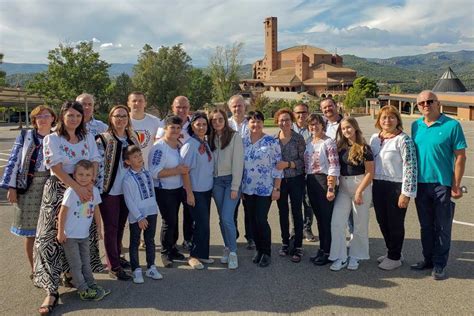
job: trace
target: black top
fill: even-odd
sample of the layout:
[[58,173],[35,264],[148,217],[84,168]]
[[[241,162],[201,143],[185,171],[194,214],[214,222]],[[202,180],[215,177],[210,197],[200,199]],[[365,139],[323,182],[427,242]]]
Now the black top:
[[348,157],[350,149],[350,145],[346,150],[345,148],[339,151],[339,155],[340,171],[341,176],[353,176],[360,175],[365,173],[365,168],[364,161],[373,161],[374,159],[370,146],[365,145],[363,159],[363,161],[357,165],[354,165],[348,161]]

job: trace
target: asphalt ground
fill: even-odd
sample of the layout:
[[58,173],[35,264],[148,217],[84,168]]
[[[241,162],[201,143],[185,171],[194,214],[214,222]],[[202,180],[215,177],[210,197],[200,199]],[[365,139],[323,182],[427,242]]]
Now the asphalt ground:
[[[300,264],[292,263],[288,257],[279,257],[277,252],[281,244],[277,204],[272,202],[269,219],[272,230],[272,264],[267,268],[258,268],[251,261],[254,252],[246,249],[243,237],[239,238],[239,269],[231,271],[218,262],[222,249],[222,240],[219,229],[217,213],[213,202],[211,212],[211,257],[217,261],[199,272],[182,263],[171,269],[164,269],[158,253],[156,264],[165,279],[158,281],[145,278],[145,283],[138,285],[109,279],[107,273],[99,273],[95,275],[100,285],[111,289],[112,293],[100,302],[82,302],[73,289],[60,288],[61,297],[59,306],[55,309],[54,314],[82,315],[86,313],[103,315],[199,314],[204,315],[222,313],[259,314],[383,314],[428,315],[439,314],[460,315],[474,315],[474,209],[474,122],[461,122],[468,142],[466,172],[462,182],[470,192],[457,202],[448,270],[449,279],[442,281],[433,281],[429,271],[418,272],[409,270],[409,265],[421,259],[421,244],[419,238],[419,225],[413,200],[410,204],[406,219],[406,237],[403,251],[406,261],[401,268],[394,271],[383,271],[377,268],[376,257],[385,254],[385,246],[372,209],[369,230],[371,259],[361,263],[358,271],[342,270],[338,272],[329,271],[329,266],[318,267],[309,262],[309,256],[317,250],[318,242],[304,242],[305,256]],[[29,268],[23,249],[23,239],[8,233],[14,209],[6,202],[6,194],[2,189],[0,196],[0,240],[1,247],[0,264],[0,315],[26,315],[35,314],[45,295],[43,290],[35,288],[29,279]],[[18,131],[11,131],[9,127],[0,127],[0,166],[4,166],[13,142]],[[366,137],[376,131],[371,117],[357,118]],[[239,229],[243,232],[243,209],[239,213]],[[413,118],[404,118],[404,125],[408,131]],[[145,264],[145,253],[141,251],[140,256],[141,264]],[[128,228],[123,243],[128,245]],[[317,233],[316,222],[313,222],[313,232]],[[159,226],[156,240],[159,244]],[[268,133],[274,133],[276,129],[269,129]]]

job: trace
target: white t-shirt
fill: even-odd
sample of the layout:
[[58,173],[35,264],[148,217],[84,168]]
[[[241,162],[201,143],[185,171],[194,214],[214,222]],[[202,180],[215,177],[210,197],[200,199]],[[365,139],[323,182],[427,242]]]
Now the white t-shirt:
[[94,214],[95,206],[102,202],[99,191],[95,186],[93,189],[93,197],[90,202],[82,203],[79,197],[73,189],[69,187],[65,192],[63,199],[61,204],[69,208],[68,209],[64,232],[67,238],[78,238],[76,239],[88,238],[89,234],[89,230],[91,225]]
[[[84,139],[75,144],[72,144],[63,137],[58,135],[56,132],[45,136],[43,143],[43,149],[45,164],[48,169],[62,162],[62,167],[65,172],[71,175],[77,162],[83,159],[89,160],[93,162],[100,162],[101,158],[94,137],[91,133],[87,133]],[[51,175],[55,174],[51,169]]]
[[136,120],[131,117],[132,127],[138,135],[138,139],[141,147],[144,161],[144,165],[147,169],[148,163],[148,156],[152,146],[153,146],[158,129],[163,125],[162,121],[158,118],[150,114],[145,113],[145,117],[141,120]]
[[157,175],[164,169],[174,168],[183,162],[182,158],[181,158],[179,149],[175,149],[170,147],[162,138],[155,144],[150,152],[149,163],[150,161],[149,170],[153,178],[154,184],[155,187],[170,190],[179,188],[183,186],[182,176],[178,175],[167,177],[161,178]]
[[325,134],[329,137],[334,140],[336,139],[337,130],[339,126],[340,122],[334,122],[326,121],[327,127],[326,125],[326,130]]

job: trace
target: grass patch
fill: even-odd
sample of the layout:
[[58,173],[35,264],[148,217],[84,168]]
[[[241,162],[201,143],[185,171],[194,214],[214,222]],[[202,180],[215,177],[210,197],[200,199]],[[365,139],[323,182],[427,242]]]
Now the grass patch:
[[269,119],[265,119],[264,123],[264,127],[278,127],[278,125],[274,123],[274,119],[272,118],[267,118]]

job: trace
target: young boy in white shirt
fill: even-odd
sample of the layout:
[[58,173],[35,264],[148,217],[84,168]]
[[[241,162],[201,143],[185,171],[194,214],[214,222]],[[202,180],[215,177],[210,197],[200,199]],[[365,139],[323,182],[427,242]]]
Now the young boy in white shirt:
[[94,167],[92,162],[88,160],[80,160],[75,166],[73,177],[82,187],[93,187],[93,198],[89,201],[83,203],[75,191],[70,187],[65,191],[58,218],[58,231],[57,238],[59,242],[63,244],[64,251],[70,267],[70,271],[72,275],[72,283],[77,288],[80,299],[88,301],[93,300],[98,301],[111,292],[97,285],[93,276],[90,260],[89,230],[92,222],[93,216],[97,225],[97,231],[99,235],[99,239],[102,239],[102,224],[99,208],[98,206],[101,202],[100,194],[97,188],[92,186],[94,175]]
[[139,264],[139,248],[141,232],[143,230],[145,244],[147,267],[146,276],[155,280],[158,280],[163,278],[155,266],[155,242],[154,242],[156,230],[158,207],[155,197],[153,181],[151,175],[144,167],[144,161],[141,150],[138,146],[133,145],[128,147],[124,150],[123,157],[124,162],[129,168],[125,175],[122,186],[125,202],[129,211],[130,247],[129,245],[130,262],[133,273],[133,282],[138,284],[144,282],[142,270]]

